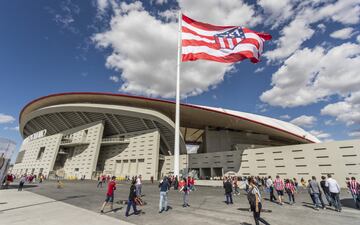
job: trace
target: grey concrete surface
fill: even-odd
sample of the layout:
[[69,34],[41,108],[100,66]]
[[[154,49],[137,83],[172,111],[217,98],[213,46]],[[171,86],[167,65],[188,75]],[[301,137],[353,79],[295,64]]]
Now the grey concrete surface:
[[11,189],[7,190],[0,190],[0,225],[59,225],[81,225],[85,224],[90,225],[110,225],[114,224],[125,225],[131,225],[131,223],[117,220],[117,219],[99,214],[74,205],[64,203],[63,200],[56,200],[27,191],[19,192],[15,189]]
[[[216,224],[254,224],[252,215],[248,210],[248,203],[244,192],[239,196],[234,196],[234,205],[226,205],[224,202],[224,193],[222,188],[218,187],[197,187],[197,191],[190,193],[190,208],[182,208],[182,196],[179,192],[172,190],[169,193],[169,199],[170,211],[158,214],[159,194],[157,184],[144,183],[143,188],[143,198],[147,204],[139,208],[143,212],[139,215],[132,215],[128,218],[124,217],[126,205],[114,203],[115,213],[109,212],[104,214],[110,217],[136,224],[168,224],[172,225],[183,224],[205,224],[209,225]],[[344,190],[341,195],[343,206],[343,210],[340,214],[329,207],[325,210],[315,211],[312,207],[310,198],[305,190],[303,190],[295,196],[297,203],[294,205],[285,204],[281,206],[263,199],[263,208],[272,212],[262,212],[262,217],[266,219],[270,224],[282,225],[313,224],[325,224],[329,225],[348,224],[360,224],[360,211],[355,209],[350,195]],[[64,181],[64,188],[60,189],[56,189],[56,183],[52,181],[47,181],[32,188],[30,187],[25,190],[35,193],[75,206],[98,213],[101,206],[105,198],[106,188],[96,188],[96,181]],[[120,202],[127,199],[129,191],[129,184],[123,182],[119,182],[115,194],[115,202]],[[0,212],[0,217],[4,214]],[[46,215],[43,220],[46,221]],[[285,199],[287,202],[287,195]]]

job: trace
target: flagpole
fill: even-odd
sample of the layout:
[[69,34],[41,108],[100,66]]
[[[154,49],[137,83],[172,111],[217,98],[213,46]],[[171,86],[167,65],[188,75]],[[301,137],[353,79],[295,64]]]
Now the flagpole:
[[175,176],[179,176],[179,162],[180,148],[179,150],[180,144],[179,140],[180,136],[180,132],[179,134],[180,128],[180,76],[181,56],[181,45],[182,47],[181,35],[182,29],[181,31],[182,25],[182,15],[181,11],[179,11],[178,20],[178,46],[177,67],[176,88],[176,105],[175,124],[175,128],[174,159],[174,174]]

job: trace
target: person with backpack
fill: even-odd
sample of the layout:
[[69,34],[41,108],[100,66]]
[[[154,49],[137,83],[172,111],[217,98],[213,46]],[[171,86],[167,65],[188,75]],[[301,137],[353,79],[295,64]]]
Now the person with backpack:
[[247,196],[250,206],[250,208],[253,213],[253,215],[255,222],[256,225],[259,225],[259,222],[261,222],[266,225],[270,225],[267,221],[260,217],[260,215],[262,207],[261,195],[259,190],[256,186],[254,179],[251,177],[249,177],[248,180],[249,186],[249,190]]
[[284,189],[284,183],[282,179],[281,180],[279,175],[277,175],[275,180],[274,182],[274,186],[278,196],[278,203],[281,205],[283,205],[283,201]]
[[159,209],[159,213],[161,213],[165,210],[166,211],[168,211],[168,205],[167,207],[168,202],[167,198],[168,190],[170,189],[170,185],[166,176],[164,176],[163,180],[159,183],[160,193]]

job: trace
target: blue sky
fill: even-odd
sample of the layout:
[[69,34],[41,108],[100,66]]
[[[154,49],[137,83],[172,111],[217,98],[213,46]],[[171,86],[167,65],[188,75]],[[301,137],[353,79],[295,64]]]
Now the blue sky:
[[260,63],[253,64],[246,60],[233,65],[202,61],[183,63],[182,80],[182,102],[226,108],[273,117],[297,124],[325,141],[360,138],[360,45],[359,19],[360,13],[360,0],[336,1],[261,0],[257,1],[184,0],[179,2],[170,0],[132,1],[101,0],[85,1],[49,1],[45,0],[27,1],[14,0],[3,2],[0,8],[0,136],[15,140],[20,145],[21,139],[18,130],[18,116],[22,108],[33,99],[53,93],[77,91],[124,93],[160,98],[173,99],[176,73],[176,14],[179,7],[188,16],[199,21],[222,25],[242,25],[257,31],[265,31],[273,35],[273,40],[267,44]]

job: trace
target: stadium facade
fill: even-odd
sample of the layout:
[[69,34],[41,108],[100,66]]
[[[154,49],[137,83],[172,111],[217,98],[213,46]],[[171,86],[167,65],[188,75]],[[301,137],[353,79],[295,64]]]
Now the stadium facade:
[[[51,176],[55,175],[66,178],[77,177],[94,178],[100,174],[110,174],[123,177],[141,174],[144,179],[157,178],[163,175],[173,173],[174,129],[175,103],[170,101],[118,94],[100,93],[62,93],[47,96],[34,100],[24,107],[20,115],[20,132],[24,139],[13,169],[14,174],[33,173]],[[184,173],[188,170],[196,171],[200,177],[219,177],[225,174],[244,176],[253,175],[265,176],[278,174],[285,177],[308,178],[312,175],[318,176],[329,173],[340,179],[349,176],[360,178],[358,172],[360,168],[360,140],[356,140],[322,143],[314,136],[293,124],[264,116],[224,109],[182,103],[180,123],[180,172]]]

